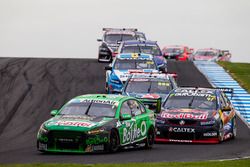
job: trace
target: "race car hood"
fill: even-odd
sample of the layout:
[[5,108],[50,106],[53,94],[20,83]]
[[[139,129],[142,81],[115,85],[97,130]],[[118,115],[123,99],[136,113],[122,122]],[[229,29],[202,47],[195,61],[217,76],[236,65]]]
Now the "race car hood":
[[44,125],[48,130],[73,130],[86,131],[100,127],[108,123],[114,119],[115,118],[99,117],[80,116],[76,116],[62,115],[63,116],[58,115],[45,122]]
[[195,55],[194,58],[196,60],[202,60],[211,61],[215,61],[216,59],[216,57],[214,56],[205,56]]
[[158,70],[150,69],[144,69],[142,70],[114,70],[114,73],[120,80],[121,81],[123,82],[127,80],[130,75],[131,77],[131,73],[134,72],[144,72],[148,73],[153,72],[158,72]]
[[127,95],[133,97],[141,99],[160,99],[158,98],[165,99],[167,95],[168,94],[163,94],[149,93],[126,93]]
[[168,110],[163,110],[160,114],[160,118],[167,119],[183,119],[200,120],[207,120],[209,118],[213,117],[213,115],[214,111],[203,110],[189,109],[166,109]]

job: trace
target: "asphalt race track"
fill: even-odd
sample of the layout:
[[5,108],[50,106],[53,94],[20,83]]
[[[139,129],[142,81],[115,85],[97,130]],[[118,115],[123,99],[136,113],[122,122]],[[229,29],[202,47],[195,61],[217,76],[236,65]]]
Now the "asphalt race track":
[[[125,150],[114,154],[45,154],[41,153],[36,150],[36,134],[42,122],[50,118],[50,110],[57,109],[68,100],[75,96],[88,93],[104,93],[105,72],[104,69],[105,64],[99,64],[95,59],[42,59],[38,58],[34,59],[16,58],[1,58],[0,61],[0,150],[0,163],[37,163],[41,162],[52,163],[116,163],[139,162],[185,161],[193,161],[223,159],[236,158],[250,156],[250,131],[244,123],[238,119],[238,135],[236,139],[214,145],[200,144],[156,144],[152,150],[146,150],[138,148]],[[169,72],[177,72],[178,76],[178,82],[180,86],[197,86],[210,87],[210,85],[204,77],[194,66],[192,62],[169,62]]]

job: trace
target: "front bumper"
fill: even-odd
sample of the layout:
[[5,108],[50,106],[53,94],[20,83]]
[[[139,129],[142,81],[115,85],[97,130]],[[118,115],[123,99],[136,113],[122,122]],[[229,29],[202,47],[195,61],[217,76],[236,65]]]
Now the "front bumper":
[[156,124],[157,129],[156,132],[156,136],[155,141],[158,142],[170,142],[189,143],[219,143],[219,141],[218,137],[219,133],[217,127],[213,126],[184,126],[178,125],[180,126],[174,125],[162,125]]
[[79,153],[98,152],[102,152],[106,150],[109,142],[109,137],[108,133],[99,134],[93,135],[88,135],[82,132],[68,131],[49,131],[48,134],[44,135],[38,134],[37,143],[37,148],[39,151],[46,152],[58,152]]

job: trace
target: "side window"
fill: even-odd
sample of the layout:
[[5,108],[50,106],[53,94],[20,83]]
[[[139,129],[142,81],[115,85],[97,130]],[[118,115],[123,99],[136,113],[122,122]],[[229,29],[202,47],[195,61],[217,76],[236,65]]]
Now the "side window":
[[125,101],[122,105],[120,113],[122,114],[120,115],[125,114],[130,114],[131,116],[131,110],[128,104],[128,101]]
[[146,112],[144,106],[143,105],[139,103],[141,112],[142,114]]
[[222,95],[223,94],[220,94],[220,98],[218,99],[220,99],[220,103],[221,107],[225,107],[226,105],[225,101]]
[[226,105],[230,105],[231,103],[227,96],[226,97],[225,93],[222,93],[223,98],[226,104]]
[[136,116],[141,114],[142,113],[141,110],[140,106],[138,102],[134,100],[129,100],[128,103],[129,107],[130,107],[132,112],[132,116]]

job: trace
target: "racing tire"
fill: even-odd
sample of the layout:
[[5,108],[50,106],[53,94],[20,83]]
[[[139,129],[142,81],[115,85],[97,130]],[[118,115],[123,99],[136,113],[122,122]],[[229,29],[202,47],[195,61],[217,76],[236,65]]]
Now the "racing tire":
[[105,90],[107,94],[109,91],[108,84],[109,83],[105,82]]
[[109,145],[108,150],[110,153],[113,153],[118,151],[120,147],[120,145],[119,136],[117,132],[118,131],[112,130],[110,134],[110,141]]
[[147,136],[145,140],[145,148],[148,149],[152,149],[154,142],[155,137],[155,133],[154,128],[151,127],[148,132]]
[[233,124],[232,133],[233,135],[232,134],[232,139],[234,139],[237,135],[237,130],[236,117],[234,117],[233,120],[232,124]]

